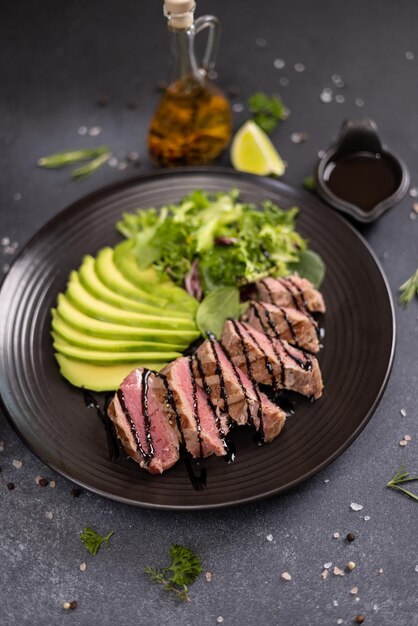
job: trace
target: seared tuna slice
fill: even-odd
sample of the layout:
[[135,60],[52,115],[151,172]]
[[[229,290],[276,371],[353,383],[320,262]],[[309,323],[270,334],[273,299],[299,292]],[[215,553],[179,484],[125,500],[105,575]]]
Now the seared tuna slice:
[[199,347],[195,357],[194,369],[198,384],[206,391],[215,405],[226,413],[239,425],[249,424],[254,426],[260,433],[265,442],[270,442],[280,433],[285,421],[285,414],[280,408],[269,400],[246,375],[242,370],[237,367],[228,353],[215,338],[211,337]]
[[237,366],[244,370],[250,379],[260,383],[271,385],[276,389],[288,389],[309,397],[319,398],[322,393],[323,385],[319,366],[316,359],[293,347],[284,340],[274,340],[245,323],[241,323],[229,319],[224,326],[222,337],[222,343],[226,348]]
[[268,302],[277,306],[298,308],[303,311],[324,313],[326,309],[322,294],[316,290],[310,281],[297,275],[292,275],[284,278],[274,278],[268,277],[259,281],[255,284],[260,300],[264,302]]
[[259,331],[264,333],[275,339],[281,338],[296,346],[314,353],[319,352],[319,343],[317,322],[308,314],[298,309],[287,307],[279,307],[266,302],[261,302],[251,301],[250,306],[242,318],[242,320],[247,322]]
[[206,457],[212,454],[223,457],[227,452],[227,445],[225,441],[225,437],[228,431],[228,419],[210,400],[206,394],[197,383],[194,371],[194,357],[179,357],[162,371],[172,392],[176,413],[180,422],[186,448],[195,458]]
[[108,413],[115,426],[117,434],[127,454],[137,462],[143,468],[153,474],[161,473],[174,465],[179,458],[179,448],[180,436],[175,422],[167,412],[165,404],[166,390],[162,379],[157,374],[144,369],[135,369],[123,381],[108,409]]

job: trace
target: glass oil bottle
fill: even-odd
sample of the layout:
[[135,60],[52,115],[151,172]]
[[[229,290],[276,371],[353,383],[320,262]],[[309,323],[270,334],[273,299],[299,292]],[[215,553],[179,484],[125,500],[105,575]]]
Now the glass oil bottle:
[[[149,150],[153,160],[162,166],[195,165],[208,164],[218,157],[228,144],[231,138],[232,122],[229,102],[222,92],[209,79],[210,73],[214,68],[219,40],[220,28],[218,19],[213,16],[202,16],[195,20],[193,16],[195,8],[194,0],[165,0],[164,13],[167,19],[173,60],[172,78],[162,97],[151,122],[148,139]],[[195,38],[204,29],[209,29],[208,38],[202,64],[197,63],[195,51]]]

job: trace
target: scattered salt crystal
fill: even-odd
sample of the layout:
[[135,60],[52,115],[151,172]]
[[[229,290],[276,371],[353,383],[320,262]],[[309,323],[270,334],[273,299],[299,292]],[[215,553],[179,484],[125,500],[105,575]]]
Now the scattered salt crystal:
[[332,566],[332,562],[328,562],[326,563],[325,563],[323,567],[326,569],[328,569]]
[[355,101],[356,106],[360,108],[364,106],[364,100],[361,98],[356,98]]
[[102,132],[102,128],[97,126],[93,127],[91,127],[88,132],[88,134],[92,137],[98,136]]
[[218,616],[216,621],[218,622],[216,623],[222,623],[224,622],[224,618],[222,616]]
[[210,572],[206,572],[205,577],[207,582],[211,582],[212,578],[212,573]]
[[286,77],[280,77],[279,82],[280,85],[284,87],[289,85],[289,79]]
[[399,443],[399,445],[403,447],[407,445],[408,441],[407,441],[404,439],[402,439]]
[[276,69],[283,69],[285,66],[285,61],[282,59],[278,58],[276,58],[273,64]]
[[14,459],[12,462],[12,464],[15,468],[20,469],[22,466],[22,461],[17,459]]
[[410,51],[407,51],[405,54],[406,59],[409,60],[413,60],[414,58],[414,53]]
[[373,604],[373,610],[376,611],[378,610],[378,605],[377,604]]
[[339,618],[337,621],[338,626],[339,625],[343,624],[343,619]]
[[409,217],[411,220],[415,220],[417,218],[417,214],[413,211],[411,211]]
[[345,102],[345,97],[343,95],[339,94],[337,94],[335,98],[335,100],[336,102],[341,104]]
[[353,502],[350,504],[350,508],[354,511],[359,511],[363,509],[363,505]]
[[317,154],[318,158],[323,159],[326,155],[325,151],[323,150],[319,150]]
[[273,540],[273,536],[274,535],[270,534],[266,536],[267,541],[272,542]]
[[360,600],[360,597],[356,596],[358,597],[355,597],[354,601],[357,602],[361,601]]
[[0,242],[2,246],[8,246],[10,243],[10,241],[9,237],[3,237]]
[[414,198],[417,197],[418,197],[418,188],[414,187],[409,190],[409,196]]
[[108,161],[108,165],[113,168],[118,166],[119,161],[118,160],[116,157],[111,157]]
[[329,479],[325,479],[323,482],[326,484],[330,482],[330,480]]
[[322,571],[321,575],[324,580],[327,578],[329,573],[326,569]]
[[337,600],[333,600],[332,602],[334,607],[338,607],[339,605],[339,604]]
[[256,41],[256,45],[259,47],[265,47],[267,44],[266,40],[263,38],[257,38]]
[[135,163],[139,161],[140,159],[139,153],[135,151],[130,151],[127,155],[127,160],[130,162]]
[[333,74],[331,78],[333,83],[339,88],[343,88],[345,85],[345,84],[342,78],[337,74]]
[[324,103],[329,103],[332,101],[333,97],[333,93],[331,89],[329,88],[324,88],[321,93],[320,96],[320,100]]
[[87,127],[85,126],[80,126],[77,131],[79,135],[86,135],[88,131]]
[[400,411],[400,413],[404,418],[407,414],[407,410],[404,408],[403,407]]
[[20,201],[22,196],[21,197],[21,193],[17,192],[15,193],[14,193],[13,197],[15,201]]
[[379,574],[383,574],[384,573],[384,569],[382,568],[381,567],[378,571]]
[[417,214],[418,214],[418,203],[413,203],[412,208],[413,212]]
[[53,513],[51,512],[46,512],[45,515],[46,518],[50,520],[53,518]]
[[411,436],[409,435],[405,435],[404,438],[404,440],[408,442],[411,441]]
[[39,475],[35,477],[35,483],[39,485],[39,481],[40,481],[42,477]]
[[308,134],[305,132],[296,132],[292,133],[290,138],[292,142],[292,143],[299,144],[305,142],[308,138]]
[[357,595],[358,593],[358,587],[353,587],[350,591],[351,594],[353,595]]
[[295,71],[299,73],[303,72],[305,69],[305,65],[302,63],[296,63],[294,67]]
[[51,480],[49,483],[49,485],[51,488],[55,488],[56,486],[56,482],[55,480]]
[[338,539],[340,536],[338,532],[336,532],[333,534],[333,538]]
[[365,520],[363,521],[369,521],[371,519],[369,515],[365,515],[363,519]]
[[292,580],[292,576],[287,572],[283,572],[281,575],[281,576],[284,580],[288,581]]
[[83,572],[86,570],[87,566],[88,565],[84,562],[82,562],[79,567],[80,571]]
[[344,576],[344,574],[343,570],[342,570],[336,566],[335,566],[333,570],[333,574],[336,576]]
[[241,103],[234,103],[232,106],[232,111],[236,113],[241,113],[244,109],[244,105]]
[[117,168],[118,170],[122,170],[121,171],[126,169],[128,165],[126,161],[122,160],[118,162]]

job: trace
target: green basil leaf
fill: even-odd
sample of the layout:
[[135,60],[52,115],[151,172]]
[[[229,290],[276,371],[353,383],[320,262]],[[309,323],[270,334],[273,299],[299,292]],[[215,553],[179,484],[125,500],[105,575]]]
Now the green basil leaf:
[[200,304],[197,311],[196,320],[199,329],[204,337],[207,332],[211,332],[218,338],[220,338],[225,321],[229,318],[239,318],[241,311],[238,288],[234,287],[221,287],[209,293]]
[[319,288],[323,281],[325,274],[325,265],[321,257],[316,253],[311,250],[305,250],[300,252],[299,257],[299,261],[290,265],[290,270],[297,272],[302,277],[310,280],[315,287]]

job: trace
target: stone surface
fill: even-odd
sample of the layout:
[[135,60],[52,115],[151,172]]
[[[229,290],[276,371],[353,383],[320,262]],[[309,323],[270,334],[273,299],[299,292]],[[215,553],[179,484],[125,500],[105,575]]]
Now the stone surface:
[[[337,460],[309,482],[280,497],[239,509],[199,513],[178,513],[136,509],[83,492],[78,499],[69,494],[74,485],[43,465],[22,443],[0,413],[0,440],[5,443],[0,455],[0,624],[6,626],[84,626],[89,625],[211,626],[222,615],[225,626],[248,624],[307,626],[353,622],[356,614],[365,614],[368,626],[418,625],[416,563],[417,504],[384,487],[403,461],[409,471],[418,473],[417,442],[418,371],[416,366],[418,303],[404,310],[395,304],[398,326],[398,343],[392,375],[385,394],[373,418],[352,446]],[[166,77],[168,47],[161,2],[111,1],[17,0],[4,9],[0,26],[2,57],[0,75],[2,88],[0,140],[3,154],[0,187],[0,236],[24,244],[44,223],[71,202],[100,187],[150,169],[145,143],[147,125],[158,98],[157,84]],[[279,127],[272,138],[289,165],[283,181],[299,186],[315,165],[317,152],[330,144],[343,119],[360,115],[374,117],[387,144],[407,161],[413,178],[418,166],[417,59],[406,60],[405,52],[415,50],[418,6],[413,0],[400,2],[354,0],[350,3],[272,0],[242,4],[236,1],[200,0],[197,14],[212,12],[222,20],[223,36],[217,70],[221,87],[239,85],[243,103],[254,89],[280,92],[292,116]],[[359,227],[382,263],[395,298],[398,287],[417,266],[418,221],[409,220],[412,199],[408,197],[373,226]],[[210,586],[203,574],[191,588],[191,603],[183,605],[150,583],[143,573],[145,565],[165,566],[171,543],[186,543],[202,557],[204,570],[213,573]],[[118,160],[134,149],[142,160],[139,170],[130,165],[123,171],[107,166],[85,181],[71,183],[68,170],[44,171],[36,167],[37,158],[54,152],[105,143],[111,146]],[[93,557],[83,548],[78,535],[86,525],[103,534],[115,530],[109,546]],[[324,105],[317,96],[326,87],[331,88],[334,73],[343,77],[345,103]],[[298,61],[307,67],[303,73],[293,73],[289,84],[282,90],[278,82],[284,71],[273,67],[279,57],[291,68]],[[324,562],[344,565],[352,559],[358,567],[342,576],[321,577]],[[310,135],[306,144],[294,145],[289,137],[294,129],[303,129]],[[100,137],[79,136],[77,128],[101,127]],[[37,475],[56,481],[56,489],[42,488],[34,482]],[[356,585],[362,592],[356,604],[349,591]],[[233,116],[236,127],[247,118],[244,111]],[[398,442],[408,432],[412,441],[403,449]],[[363,503],[363,512],[351,511],[350,502]],[[76,600],[78,607],[66,612],[62,604]],[[344,540],[348,532],[355,532],[356,540],[349,544]],[[97,107],[97,100],[106,95],[107,107]],[[285,570],[293,576],[287,583],[280,578]],[[13,466],[14,458],[24,462],[20,470]],[[361,111],[355,103],[357,98],[365,102]],[[130,101],[139,102],[136,109],[127,108]],[[9,482],[16,483],[13,492],[6,489]],[[81,562],[87,562],[86,572],[80,572]],[[226,154],[220,164],[230,164]]]

